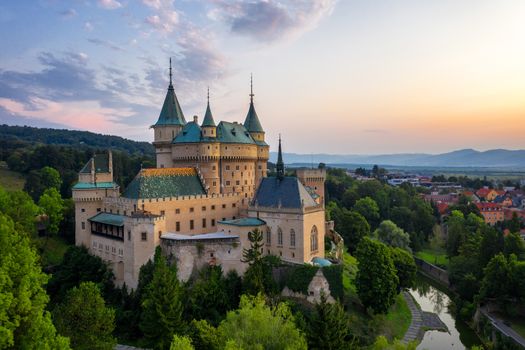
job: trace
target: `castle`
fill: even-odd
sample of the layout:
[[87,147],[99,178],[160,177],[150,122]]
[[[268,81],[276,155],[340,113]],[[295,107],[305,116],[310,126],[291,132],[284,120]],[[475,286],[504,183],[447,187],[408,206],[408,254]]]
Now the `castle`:
[[174,90],[170,65],[170,84],[157,122],[153,126],[157,168],[142,169],[122,192],[113,179],[112,153],[94,155],[82,169],[73,190],[76,225],[75,244],[87,246],[91,254],[99,256],[110,264],[115,274],[117,284],[124,284],[134,289],[137,285],[140,267],[152,257],[157,246],[161,246],[163,254],[176,258],[179,279],[186,280],[197,270],[207,265],[221,265],[225,272],[234,269],[242,275],[247,267],[241,260],[243,249],[249,247],[248,232],[258,229],[264,233],[264,255],[275,255],[289,263],[313,263],[324,258],[325,216],[324,203],[324,183],[326,175],[324,169],[302,169],[297,171],[296,177],[285,176],[280,138],[276,177],[267,177],[267,164],[269,157],[269,147],[265,140],[265,134],[254,106],[253,85],[251,91],[248,112],[243,124],[222,121],[216,124],[210,108],[209,97],[203,121],[200,126],[196,115],[190,123],[186,121]]

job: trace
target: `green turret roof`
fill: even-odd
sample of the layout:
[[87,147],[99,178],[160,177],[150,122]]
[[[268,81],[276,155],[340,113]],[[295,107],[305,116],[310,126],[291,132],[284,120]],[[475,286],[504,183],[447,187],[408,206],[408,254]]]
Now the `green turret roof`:
[[208,101],[207,107],[202,125],[202,127],[215,127],[216,125],[213,118],[211,111],[209,102]]
[[154,126],[174,125],[178,125],[183,126],[186,122],[180,105],[177,99],[172,83],[171,62],[170,58],[170,83],[168,89],[161,112],[157,121]]
[[253,80],[251,83],[250,104],[249,110],[244,123],[245,128],[250,132],[264,132],[254,107],[253,98],[254,97],[253,90]]

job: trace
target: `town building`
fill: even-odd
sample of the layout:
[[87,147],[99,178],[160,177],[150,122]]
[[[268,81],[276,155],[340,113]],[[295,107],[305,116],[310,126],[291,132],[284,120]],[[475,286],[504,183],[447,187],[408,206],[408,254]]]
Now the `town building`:
[[494,225],[498,222],[504,221],[504,213],[503,209],[501,205],[496,203],[482,202],[479,203],[475,203],[484,219],[485,223],[490,225]]
[[196,271],[206,265],[221,265],[224,272],[235,270],[242,274],[247,266],[241,261],[243,249],[249,247],[248,232],[258,229],[263,232],[265,245],[263,254],[280,256],[283,261],[293,264],[311,263],[324,258],[324,240],[326,228],[324,202],[324,183],[326,176],[325,169],[305,169],[297,171],[297,177],[285,177],[280,138],[276,177],[267,177],[268,145],[265,141],[265,133],[255,109],[252,86],[248,110],[244,123],[216,122],[211,111],[209,96],[203,120],[200,125],[197,116],[187,123],[172,83],[170,66],[170,83],[158,120],[153,126],[156,155],[156,168],[142,169],[125,189],[121,190],[114,180],[111,152],[95,155],[79,173],[79,181],[73,188],[76,221],[75,236],[76,244],[86,246],[92,254],[99,256],[113,267],[117,282],[133,288],[137,286],[140,267],[152,257],[157,246],[161,246],[163,253],[177,263],[179,279],[186,280]]

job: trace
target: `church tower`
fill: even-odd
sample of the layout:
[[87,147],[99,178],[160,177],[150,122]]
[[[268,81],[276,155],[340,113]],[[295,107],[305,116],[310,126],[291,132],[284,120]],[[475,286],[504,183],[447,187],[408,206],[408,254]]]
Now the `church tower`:
[[156,151],[156,162],[158,168],[171,167],[173,166],[171,156],[171,144],[173,139],[179,134],[186,122],[181,108],[176,96],[172,82],[172,76],[171,57],[170,62],[169,74],[170,80],[167,93],[157,122],[151,126],[154,130],[154,144]]
[[245,120],[243,125],[255,141],[257,145],[257,157],[255,173],[255,185],[258,186],[262,178],[267,176],[267,162],[269,158],[269,147],[265,140],[265,133],[260,122],[254,106],[253,77],[251,77],[250,86],[250,106]]

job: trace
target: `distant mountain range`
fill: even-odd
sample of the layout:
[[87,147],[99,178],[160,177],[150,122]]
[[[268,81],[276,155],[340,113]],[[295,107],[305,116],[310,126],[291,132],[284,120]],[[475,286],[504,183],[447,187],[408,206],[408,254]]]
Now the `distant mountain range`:
[[[477,151],[473,149],[464,149],[446,153],[438,154],[411,153],[401,154],[367,155],[358,155],[308,154],[282,153],[286,164],[311,164],[316,165],[321,162],[334,165],[372,165],[377,164],[383,166],[424,167],[477,167],[500,168],[525,168],[525,150],[509,150],[499,149],[484,151]],[[270,161],[275,162],[277,158],[277,152],[270,152]]]

